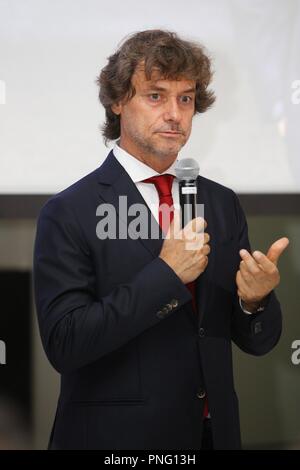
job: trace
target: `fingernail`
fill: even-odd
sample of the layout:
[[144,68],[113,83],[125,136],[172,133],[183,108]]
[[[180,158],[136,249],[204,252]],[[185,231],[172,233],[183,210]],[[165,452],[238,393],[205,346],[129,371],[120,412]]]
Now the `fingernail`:
[[248,252],[244,249],[241,249],[243,250],[239,250],[241,251],[239,252],[241,256],[245,256],[247,253]]

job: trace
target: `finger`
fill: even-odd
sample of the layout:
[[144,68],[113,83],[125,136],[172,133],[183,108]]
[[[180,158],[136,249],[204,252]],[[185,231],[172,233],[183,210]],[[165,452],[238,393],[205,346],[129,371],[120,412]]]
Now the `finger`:
[[253,280],[254,276],[249,269],[246,264],[245,261],[241,261],[239,268],[241,274],[243,278],[246,282],[251,282],[249,281]]
[[271,261],[276,265],[277,265],[278,260],[281,255],[285,249],[286,249],[289,244],[289,240],[287,237],[283,237],[272,244],[267,253],[267,258]]
[[251,291],[251,289],[246,281],[244,280],[240,271],[238,271],[236,277],[237,292],[240,298],[241,297],[245,301],[250,298],[253,294]]
[[269,274],[273,274],[276,270],[277,272],[277,268],[275,263],[269,260],[269,258],[261,252],[256,250],[256,251],[253,252],[253,256],[256,261],[261,269],[266,273]]
[[206,232],[204,234],[204,241],[205,245],[207,243],[209,243],[210,239],[210,235]]
[[196,234],[192,240],[188,238],[186,240],[186,246],[185,244],[186,249],[196,251],[200,251],[204,248],[202,247],[208,246],[209,236],[208,234],[204,233]]
[[240,296],[246,296],[248,291],[248,286],[247,282],[243,277],[240,271],[238,271],[236,277],[236,281],[237,287],[241,294]]
[[[199,249],[206,244],[208,244],[210,239],[210,235],[208,233],[204,232],[200,233],[195,233],[195,235],[193,237],[193,241],[195,241],[198,245],[198,249]],[[187,239],[190,240],[190,238]]]
[[186,238],[192,238],[194,237],[196,233],[203,233],[207,226],[207,222],[201,217],[197,217],[193,219],[183,228]]
[[258,264],[251,254],[247,251],[247,250],[244,249],[240,250],[240,255],[242,259],[242,261],[240,265],[240,267],[243,273],[249,272],[252,276],[256,276],[260,274],[261,270]]
[[252,275],[245,266],[240,266],[240,272],[241,276],[244,281],[248,286],[249,287],[253,285],[255,281],[256,283],[257,281],[257,275],[256,277]]
[[208,264],[208,256],[204,255],[201,255],[199,260],[203,267],[203,268],[207,268],[206,267]]
[[174,209],[174,215],[171,225],[170,223],[170,228],[173,229],[174,234],[176,234],[180,232],[181,230],[181,223],[180,216],[181,218],[180,210]]
[[203,254],[206,255],[208,255],[209,254],[211,250],[209,245],[207,244],[205,244],[201,249]]
[[173,219],[169,225],[167,233],[164,237],[164,238],[169,239],[179,239],[182,237],[181,233],[180,220],[180,216],[179,211],[174,208]]

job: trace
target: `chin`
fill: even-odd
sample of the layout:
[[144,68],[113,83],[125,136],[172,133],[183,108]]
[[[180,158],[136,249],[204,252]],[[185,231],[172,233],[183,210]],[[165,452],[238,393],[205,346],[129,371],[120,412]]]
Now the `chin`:
[[164,151],[161,149],[157,151],[157,156],[164,159],[170,159],[172,157],[176,157],[180,149],[169,149],[165,151]]
[[179,145],[167,146],[166,147],[166,152],[173,154],[175,154],[176,152],[176,154],[180,151],[184,144],[177,144]]

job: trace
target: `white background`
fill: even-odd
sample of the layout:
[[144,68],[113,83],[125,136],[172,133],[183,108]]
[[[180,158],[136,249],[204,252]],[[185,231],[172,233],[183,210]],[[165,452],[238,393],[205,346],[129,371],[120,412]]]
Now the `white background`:
[[0,0],[0,74],[2,102],[0,106],[0,194],[53,193],[66,187],[101,164],[109,150],[105,147],[99,130],[104,118],[104,112],[98,100],[95,80],[109,55],[113,53],[122,39],[132,32],[150,28],[162,28],[174,30],[185,38],[198,41],[205,45],[213,60],[215,75],[212,87],[216,92],[217,100],[212,110],[195,118],[190,142],[182,149],[181,156],[197,158],[201,174],[228,186],[241,193],[258,192],[300,192],[300,104],[296,104],[300,97],[300,67],[300,2],[296,0],[153,0],[149,1],[131,0],[110,2],[98,0]]

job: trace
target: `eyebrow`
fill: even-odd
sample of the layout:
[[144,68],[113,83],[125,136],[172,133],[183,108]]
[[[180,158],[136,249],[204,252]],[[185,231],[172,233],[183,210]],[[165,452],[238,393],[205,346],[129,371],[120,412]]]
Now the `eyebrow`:
[[[155,85],[148,87],[147,91],[168,91],[167,88]],[[196,92],[196,88],[195,87],[191,87],[187,89],[182,91],[181,93],[189,93],[193,92],[194,93]]]

